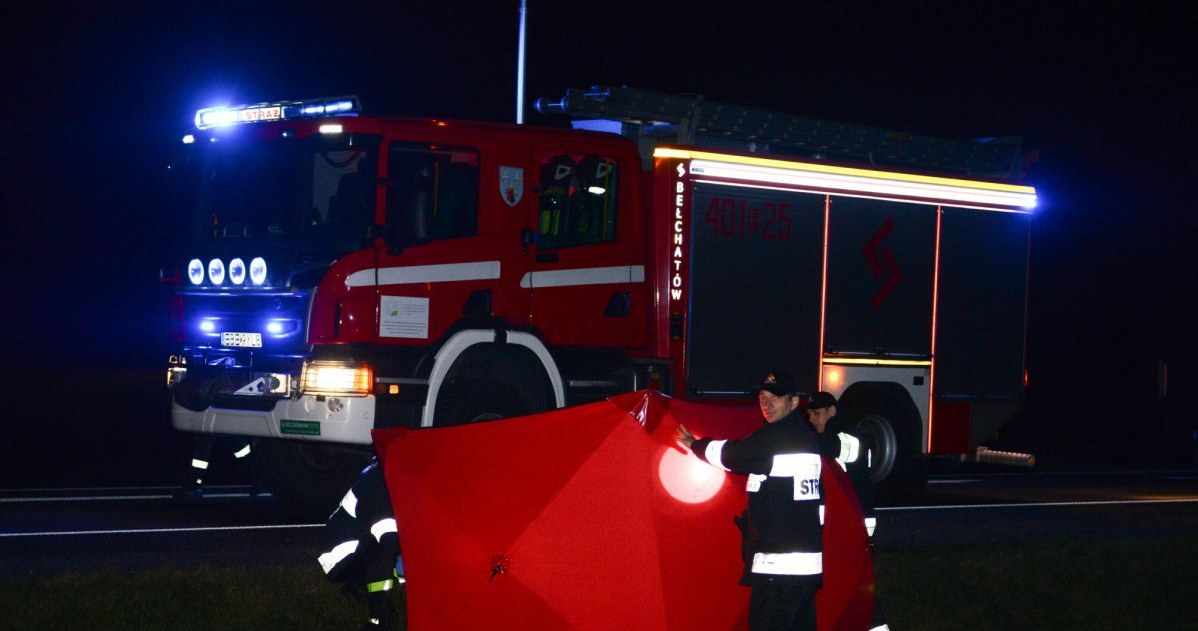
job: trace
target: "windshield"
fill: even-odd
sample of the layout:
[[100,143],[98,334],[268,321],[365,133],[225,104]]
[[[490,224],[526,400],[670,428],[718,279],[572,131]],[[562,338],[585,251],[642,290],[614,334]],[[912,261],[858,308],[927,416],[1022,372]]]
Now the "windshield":
[[234,245],[234,241],[265,241],[296,253],[339,254],[361,247],[375,221],[375,194],[377,182],[377,138],[357,136],[346,137],[259,141],[211,143],[201,147],[182,166],[194,207],[191,235],[199,243]]

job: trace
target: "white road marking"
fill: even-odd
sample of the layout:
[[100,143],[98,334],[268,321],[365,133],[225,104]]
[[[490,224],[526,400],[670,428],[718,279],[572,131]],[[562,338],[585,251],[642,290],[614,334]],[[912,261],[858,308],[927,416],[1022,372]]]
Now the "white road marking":
[[310,528],[324,527],[324,522],[314,524],[291,524],[248,526],[200,527],[166,528],[140,529],[91,530],[79,531],[31,532],[19,533],[0,533],[0,538],[35,537],[60,536],[87,535],[142,534],[195,532],[264,530]]

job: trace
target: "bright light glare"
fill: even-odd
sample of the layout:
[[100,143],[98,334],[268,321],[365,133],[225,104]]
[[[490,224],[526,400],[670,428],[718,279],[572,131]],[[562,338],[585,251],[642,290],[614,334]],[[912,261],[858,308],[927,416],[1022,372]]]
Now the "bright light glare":
[[219,259],[214,258],[209,262],[208,269],[208,274],[209,278],[214,285],[219,285],[223,284],[225,277],[225,267],[223,262]]
[[188,275],[189,279],[193,285],[199,285],[203,283],[204,277],[204,264],[199,258],[193,259],[188,263]]
[[659,462],[659,478],[664,488],[670,496],[684,503],[695,504],[704,502],[715,496],[723,486],[726,475],[722,469],[706,463],[689,453],[684,454],[673,448],[666,448]]
[[249,273],[251,281],[254,285],[261,285],[265,282],[267,270],[266,263],[262,257],[256,257],[250,261]]
[[316,361],[305,365],[302,388],[305,393],[314,394],[349,394],[364,395],[369,394],[372,380],[372,373],[369,367],[364,365],[347,365],[339,363]]
[[343,132],[343,126],[340,124],[334,124],[331,123],[327,124],[323,124],[319,126],[319,132],[323,134],[339,134]]
[[282,322],[278,321],[271,321],[266,324],[266,328],[267,332],[276,335],[282,333],[284,327]]
[[239,258],[235,258],[230,261],[228,271],[230,281],[235,285],[240,285],[244,282],[246,275],[246,269],[243,260]]
[[198,111],[196,117],[196,126],[201,129],[210,127],[231,125],[237,122],[238,118],[238,114],[235,110],[231,110],[222,108],[209,108],[209,109]]
[[216,326],[215,321],[210,319],[205,319],[200,322],[199,325],[200,330],[207,333],[215,332]]

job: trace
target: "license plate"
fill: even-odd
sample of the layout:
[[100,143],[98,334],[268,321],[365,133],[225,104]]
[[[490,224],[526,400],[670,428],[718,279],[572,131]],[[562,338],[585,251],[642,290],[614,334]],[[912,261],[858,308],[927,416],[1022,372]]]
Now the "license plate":
[[221,337],[221,345],[228,347],[251,347],[258,348],[262,347],[262,337],[260,333],[226,332],[222,332]]

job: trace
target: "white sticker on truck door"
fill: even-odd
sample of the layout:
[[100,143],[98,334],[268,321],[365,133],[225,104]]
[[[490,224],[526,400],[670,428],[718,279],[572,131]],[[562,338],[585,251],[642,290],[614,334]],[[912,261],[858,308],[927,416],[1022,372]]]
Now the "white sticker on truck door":
[[428,339],[429,299],[421,297],[381,296],[380,315],[380,337],[386,337]]

